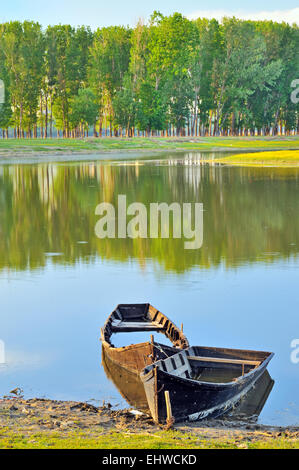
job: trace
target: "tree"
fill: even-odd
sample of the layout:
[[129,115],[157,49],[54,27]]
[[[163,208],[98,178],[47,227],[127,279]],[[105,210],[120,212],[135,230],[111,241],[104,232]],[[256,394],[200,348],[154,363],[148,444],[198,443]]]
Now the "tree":
[[[12,115],[11,102],[9,82],[9,76],[8,71],[6,67],[5,60],[5,56],[3,52],[2,42],[3,36],[2,37],[3,31],[3,24],[0,28],[0,98],[1,96],[0,105],[0,126],[6,133],[7,138],[8,136],[8,128],[12,121]],[[4,131],[3,136],[4,138]]]
[[80,126],[81,134],[86,132],[88,133],[89,126],[94,125],[96,121],[97,117],[98,108],[97,104],[95,100],[95,96],[91,89],[87,88],[88,89],[79,89],[78,94],[73,100],[71,105],[70,122],[73,129]]
[[135,126],[136,120],[137,107],[136,96],[134,92],[134,87],[131,78],[130,74],[127,74],[124,79],[122,88],[117,92],[113,100],[114,118],[116,123],[122,127],[126,129],[126,137],[132,136],[130,130]]
[[18,129],[18,136],[23,135],[25,127],[28,132],[28,136],[31,136],[32,126],[37,122],[37,109],[43,71],[43,36],[41,30],[41,26],[37,23],[25,21],[24,23],[16,22],[12,22],[2,25],[1,39],[5,61],[5,65],[8,72],[8,82],[10,85],[8,92],[10,96],[13,109],[13,121]]
[[223,29],[225,42],[223,52],[214,63],[212,88],[214,89],[215,123],[214,132],[217,136],[225,123],[229,115],[233,114],[232,130],[234,133],[234,120],[237,114],[239,118],[241,114],[247,110],[247,103],[250,96],[257,90],[268,90],[273,86],[280,75],[281,71],[281,61],[273,61],[266,64],[266,47],[262,36],[258,34],[254,35],[254,24],[251,22],[239,21],[234,18],[230,19],[225,18],[223,22]]
[[164,90],[158,89],[155,88],[152,83],[145,81],[141,85],[138,98],[136,118],[137,127],[141,130],[145,131],[149,134],[151,130],[160,130],[165,129],[167,122],[167,109],[166,94]]
[[[110,130],[110,136],[112,136],[112,129],[114,116],[114,112],[112,102],[117,92],[121,89],[122,83],[129,66],[130,48],[130,42],[131,30],[123,27],[109,27],[96,30],[92,46],[90,49],[90,58],[89,81],[91,87],[97,96],[101,101],[100,106],[100,110],[106,114],[106,128],[109,124]],[[100,118],[100,130],[102,126],[103,115]]]
[[[75,29],[69,25],[58,25],[60,26],[49,27],[47,32],[48,36],[48,69],[50,73],[48,82],[54,89],[53,112],[56,122],[56,126],[63,132],[63,136],[68,137],[70,133],[70,108],[72,99],[78,94],[79,88],[87,84],[88,74],[87,66],[89,58],[89,48],[92,42],[92,34],[89,28],[82,27]],[[56,57],[56,65],[53,61],[53,53]]]

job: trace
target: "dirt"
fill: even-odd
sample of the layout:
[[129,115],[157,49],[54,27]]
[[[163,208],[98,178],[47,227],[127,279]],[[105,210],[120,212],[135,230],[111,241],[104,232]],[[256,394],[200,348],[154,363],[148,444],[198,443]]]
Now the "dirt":
[[[26,436],[38,433],[53,431],[58,431],[62,437],[77,431],[85,431],[91,437],[101,434],[106,434],[116,431],[124,431],[134,433],[151,434],[164,428],[153,423],[152,419],[131,409],[121,410],[115,410],[109,403],[102,406],[96,406],[86,403],[71,401],[59,401],[44,399],[32,399],[26,400],[20,397],[0,399],[0,428],[13,432],[19,432]],[[173,428],[184,433],[189,433],[210,439],[227,439],[240,438],[252,440],[278,437],[283,436],[294,439],[299,439],[299,427],[276,427],[266,426],[244,420],[238,421],[227,419],[218,419],[195,422],[174,423]]]

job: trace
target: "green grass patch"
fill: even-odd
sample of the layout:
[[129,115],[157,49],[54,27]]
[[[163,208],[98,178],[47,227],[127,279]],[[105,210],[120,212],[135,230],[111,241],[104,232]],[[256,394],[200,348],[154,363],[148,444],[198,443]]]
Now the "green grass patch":
[[251,166],[279,166],[284,167],[295,166],[299,166],[299,150],[281,150],[273,152],[269,151],[263,152],[249,153],[237,154],[232,156],[215,159],[210,161],[221,163],[234,165]]
[[187,434],[177,431],[163,431],[151,434],[118,432],[113,432],[91,436],[82,431],[69,433],[64,436],[57,432],[42,432],[29,435],[24,435],[14,432],[2,430],[0,433],[0,449],[8,449],[12,448],[17,449],[43,449],[47,448],[60,449],[204,449],[208,448],[217,449],[249,448],[250,449],[292,449],[299,448],[299,440],[291,439],[285,437],[250,440],[240,437],[233,439],[210,439],[205,437],[192,434]]
[[189,138],[147,138],[137,137],[129,139],[127,138],[111,138],[107,137],[103,138],[69,139],[2,139],[0,142],[0,152],[6,153],[59,152],[67,151],[72,152],[100,152],[120,150],[175,150],[173,149],[182,150],[187,149],[192,150],[243,149],[259,150],[274,149],[299,149],[299,136],[292,136],[288,137],[211,137]]

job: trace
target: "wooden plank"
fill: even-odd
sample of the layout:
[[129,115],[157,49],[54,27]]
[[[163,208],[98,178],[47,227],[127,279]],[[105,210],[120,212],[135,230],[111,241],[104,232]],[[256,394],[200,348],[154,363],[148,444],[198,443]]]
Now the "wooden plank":
[[222,358],[218,358],[199,356],[187,356],[188,359],[191,360],[207,362],[226,363],[236,364],[245,365],[254,365],[256,366],[261,364],[261,362],[259,361],[248,360],[238,359]]
[[165,391],[164,393],[166,405],[167,414],[167,418],[166,422],[169,427],[173,426],[174,420],[172,413],[172,410],[170,398],[169,391]]
[[121,322],[113,321],[111,324],[112,330],[120,332],[121,331],[132,331],[136,330],[143,331],[153,331],[162,330],[163,326],[156,323],[150,322],[152,323],[142,322]]

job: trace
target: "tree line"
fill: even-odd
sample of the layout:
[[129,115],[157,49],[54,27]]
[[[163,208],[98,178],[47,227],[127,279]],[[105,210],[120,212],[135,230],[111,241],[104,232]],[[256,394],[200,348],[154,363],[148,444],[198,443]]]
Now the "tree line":
[[177,12],[169,17],[155,11],[146,25],[140,20],[134,28],[119,26],[103,27],[94,31],[84,26],[75,28],[69,25],[48,26],[44,31],[40,24],[32,21],[0,23],[0,78],[5,84],[5,101],[0,108],[0,125],[3,137],[83,137],[92,132],[94,136],[148,136],[261,135],[298,133],[298,105],[291,100],[291,82],[299,78],[299,62],[298,57],[299,41],[298,26],[268,21],[246,21],[226,17],[221,21],[205,19],[189,20]]

